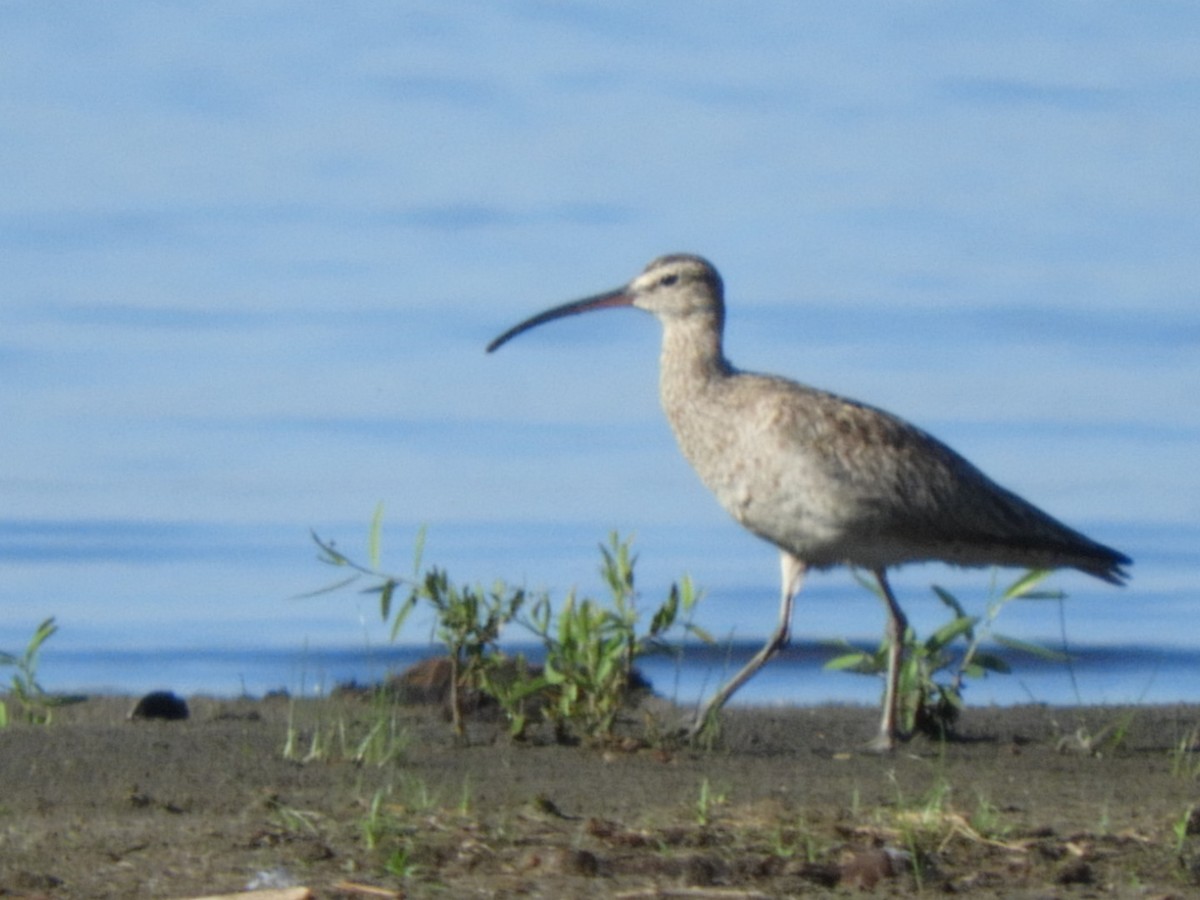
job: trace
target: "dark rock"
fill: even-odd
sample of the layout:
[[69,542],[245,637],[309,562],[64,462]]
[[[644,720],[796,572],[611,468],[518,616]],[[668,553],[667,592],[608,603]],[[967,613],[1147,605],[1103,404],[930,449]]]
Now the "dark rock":
[[1060,868],[1056,875],[1055,880],[1057,884],[1063,885],[1084,884],[1092,884],[1094,880],[1094,873],[1089,863],[1083,859],[1075,859]]
[[139,699],[127,717],[131,720],[146,719],[158,719],[172,721],[186,720],[189,716],[189,709],[185,700],[172,692],[168,691],[155,691],[145,695]]

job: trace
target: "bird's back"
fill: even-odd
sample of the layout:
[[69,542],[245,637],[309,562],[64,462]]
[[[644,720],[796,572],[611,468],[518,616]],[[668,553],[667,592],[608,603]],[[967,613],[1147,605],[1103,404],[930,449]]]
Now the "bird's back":
[[937,560],[963,565],[1004,565],[1041,568],[1073,567],[1113,583],[1120,583],[1127,557],[1078,533],[994,482],[956,452],[923,431],[881,410],[783,379],[731,371],[670,398],[664,389],[664,406],[684,454],[723,505],[745,527],[817,568],[845,563],[875,569],[916,561]]

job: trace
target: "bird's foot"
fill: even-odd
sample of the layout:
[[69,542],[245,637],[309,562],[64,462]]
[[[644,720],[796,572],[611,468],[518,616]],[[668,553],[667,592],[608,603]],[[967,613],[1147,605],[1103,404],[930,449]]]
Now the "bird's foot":
[[891,732],[883,731],[867,744],[864,749],[866,753],[879,754],[890,754],[896,750],[898,743],[898,739],[897,735]]
[[699,715],[689,724],[680,729],[678,736],[685,743],[711,748],[720,734],[720,726],[716,710],[710,710]]

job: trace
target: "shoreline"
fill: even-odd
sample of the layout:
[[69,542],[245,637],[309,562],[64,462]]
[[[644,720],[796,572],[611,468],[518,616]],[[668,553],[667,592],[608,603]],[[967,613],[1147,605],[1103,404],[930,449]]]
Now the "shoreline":
[[[297,696],[322,696],[346,681],[377,681],[445,650],[439,646],[420,644],[267,650],[194,648],[119,652],[42,648],[39,677],[50,692],[93,695],[138,694],[161,689],[231,700],[243,696],[260,697],[284,689]],[[1148,705],[1200,702],[1193,674],[1200,669],[1200,649],[1131,645],[1071,645],[1072,666],[992,646],[1010,663],[1013,673],[966,681],[966,700],[976,706],[1020,706],[1036,702],[1057,706],[1124,704]],[[882,685],[875,679],[824,670],[823,664],[843,651],[824,641],[802,641],[788,647],[736,695],[733,702],[740,708],[764,706],[811,706],[877,703]],[[683,664],[665,655],[640,659],[638,667],[659,693],[683,705],[696,703],[762,646],[758,641],[744,640],[714,648],[689,645]],[[505,643],[501,649],[536,661],[541,647],[537,643]],[[855,649],[871,649],[868,642],[850,642]]]
[[881,882],[894,891],[939,889],[966,896],[1046,896],[1077,883],[1109,895],[1165,896],[1200,886],[1200,816],[1191,822],[1200,788],[1200,705],[967,708],[954,741],[912,740],[885,757],[861,752],[877,722],[871,706],[733,708],[724,712],[722,736],[711,750],[675,744],[666,727],[679,710],[655,699],[624,715],[621,742],[605,748],[509,741],[501,722],[470,720],[465,745],[455,740],[442,716],[428,707],[386,707],[351,698],[230,700],[190,696],[191,718],[177,722],[126,720],[133,697],[111,694],[59,709],[49,727],[15,723],[0,731],[0,810],[0,892],[23,897],[195,897],[239,891],[265,879],[309,888],[316,897],[362,897],[337,886],[348,881],[405,896],[655,897],[824,895]]

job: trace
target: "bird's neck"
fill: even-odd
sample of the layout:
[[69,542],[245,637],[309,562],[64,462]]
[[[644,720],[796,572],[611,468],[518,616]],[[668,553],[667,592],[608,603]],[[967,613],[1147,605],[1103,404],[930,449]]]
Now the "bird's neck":
[[693,402],[697,397],[733,374],[733,369],[723,355],[721,328],[714,319],[702,316],[694,316],[684,319],[664,323],[660,370],[660,385],[663,403],[669,414],[673,408]]

